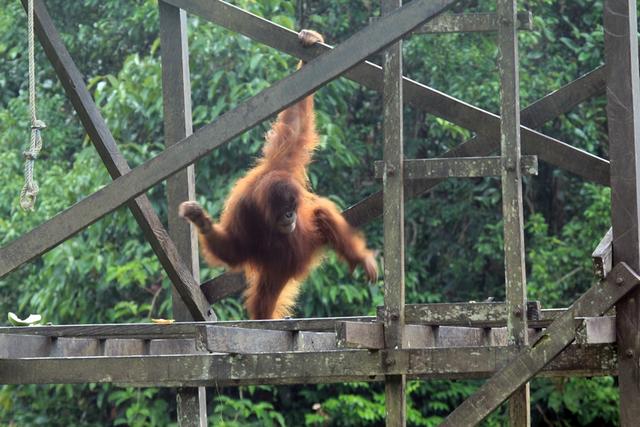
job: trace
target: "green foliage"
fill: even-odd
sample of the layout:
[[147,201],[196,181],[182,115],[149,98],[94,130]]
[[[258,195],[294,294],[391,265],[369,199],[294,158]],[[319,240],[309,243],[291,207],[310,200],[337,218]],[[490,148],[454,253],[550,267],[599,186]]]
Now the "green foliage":
[[[142,322],[151,317],[171,317],[170,285],[129,211],[123,207],[56,248],[0,280],[0,313],[38,313],[52,323]],[[28,141],[26,21],[19,1],[0,0],[0,47],[0,219],[0,245],[4,245],[111,181],[88,139],[43,53],[38,49],[38,112],[49,128],[43,133],[44,149],[35,169],[41,191],[35,213],[27,214],[18,209],[18,196],[22,183],[22,152]],[[164,147],[157,1],[116,2],[47,0],[47,5],[125,157],[133,168],[156,155]],[[500,186],[497,179],[451,180],[406,205],[406,302],[466,301],[504,298]],[[566,306],[594,282],[589,255],[609,225],[609,192],[542,163],[539,176],[526,180],[524,188],[529,298],[541,300],[545,307]],[[314,190],[345,208],[381,188],[372,175],[372,162],[381,158],[381,96],[340,78],[317,91],[317,123],[323,138],[308,175]],[[380,426],[384,418],[384,392],[382,384],[355,383],[334,386],[209,388],[209,424],[215,426],[282,425]],[[0,425],[175,426],[175,400],[172,390],[94,385],[4,386],[0,389]],[[293,71],[297,60],[192,16],[188,17],[194,129],[203,126]],[[542,0],[525,4],[533,12],[535,31],[519,33],[523,107],[603,63],[602,1],[587,0],[562,1]],[[405,72],[414,79],[492,112],[498,112],[499,96],[495,36],[454,34],[417,36],[406,39],[404,49]],[[613,378],[540,380],[533,382],[534,425],[617,425],[617,392]],[[310,27],[322,31],[331,45],[343,41],[378,14],[378,4],[369,0],[333,1],[236,0],[234,4],[292,29]],[[381,282],[368,286],[358,269],[353,276],[334,254],[328,254],[323,265],[305,282],[297,309],[298,316],[371,315],[382,302]],[[198,201],[217,216],[231,185],[260,155],[266,122],[211,153],[196,164]],[[477,388],[477,381],[437,381],[409,382],[408,415],[409,425],[434,426]],[[404,120],[406,157],[435,157],[472,136],[469,130],[406,106]],[[598,155],[607,155],[604,100],[599,97],[546,124],[541,131]],[[240,300],[234,296],[214,305],[220,319],[245,318]],[[372,248],[382,248],[381,223],[377,220],[363,229]],[[496,1],[476,0],[454,7],[455,12],[493,10]],[[165,218],[164,186],[159,185],[147,192],[155,208]],[[503,408],[483,423],[488,426],[505,425]],[[203,279],[221,271],[202,266]]]

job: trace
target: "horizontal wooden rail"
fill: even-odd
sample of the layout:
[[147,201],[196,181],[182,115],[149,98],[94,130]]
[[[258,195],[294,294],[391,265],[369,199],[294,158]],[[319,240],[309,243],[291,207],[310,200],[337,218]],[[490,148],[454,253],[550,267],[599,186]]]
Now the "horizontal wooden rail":
[[[486,157],[466,157],[444,158],[414,159],[408,159],[403,162],[404,178],[409,180],[443,178],[468,178],[500,176],[502,169],[502,159],[498,156],[490,156]],[[521,156],[521,165],[522,173],[528,175],[537,175],[538,171],[538,164],[536,156]],[[376,161],[374,164],[374,174],[377,179],[382,179],[384,172],[384,161]]]
[[[286,352],[255,354],[152,355],[139,355],[127,357],[95,357],[0,359],[0,384],[90,383],[114,383],[140,386],[187,387],[204,385],[227,386],[251,384],[284,384],[329,383],[352,381],[381,381],[384,374],[406,374],[410,378],[484,378],[490,376],[503,367],[515,356],[514,350],[507,347],[459,347],[403,350],[339,350],[323,352]],[[544,376],[611,375],[616,373],[617,363],[615,347],[605,344],[568,347],[539,374]]]

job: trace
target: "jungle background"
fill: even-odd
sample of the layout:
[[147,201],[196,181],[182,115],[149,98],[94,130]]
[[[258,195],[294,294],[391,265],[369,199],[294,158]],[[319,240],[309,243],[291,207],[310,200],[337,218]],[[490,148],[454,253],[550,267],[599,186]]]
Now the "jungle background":
[[[0,315],[5,324],[7,312],[39,313],[52,324],[146,322],[152,317],[171,317],[170,284],[127,208],[121,208],[65,243],[0,280]],[[0,0],[0,245],[4,245],[111,181],[38,44],[38,116],[49,125],[44,132],[44,149],[36,164],[36,177],[41,189],[35,213],[24,213],[17,202],[22,184],[22,152],[27,148],[29,132],[26,16],[18,0]],[[48,8],[120,147],[132,166],[141,164],[163,150],[162,101],[157,1],[47,0]],[[406,205],[406,303],[500,300],[504,299],[501,206],[499,179],[450,180]],[[589,255],[609,227],[609,191],[542,163],[539,175],[524,182],[528,289],[529,299],[541,301],[544,307],[565,307],[594,282]],[[381,96],[345,79],[338,79],[319,90],[316,99],[318,127],[323,140],[308,174],[314,190],[347,207],[382,187],[373,177],[373,161],[382,158]],[[374,426],[384,424],[383,384],[354,383],[337,385],[223,388],[208,388],[209,422],[210,426]],[[175,390],[90,385],[8,386],[0,387],[0,424],[10,426],[175,426]],[[520,33],[521,101],[522,108],[603,63],[602,0],[532,0],[519,2],[520,7],[533,12],[535,30]],[[194,130],[204,125],[291,72],[297,60],[192,16],[188,17]],[[495,34],[451,34],[410,36],[404,43],[405,75],[491,112],[499,112],[499,86]],[[614,377],[582,379],[535,379],[532,384],[532,413],[535,426],[605,426],[618,424],[618,391]],[[369,0],[237,0],[232,3],[291,29],[312,28],[322,32],[330,45],[343,41],[379,14],[379,3]],[[305,283],[297,308],[297,316],[373,315],[382,301],[382,282],[368,285],[358,271],[353,277],[333,254]],[[198,199],[211,213],[218,214],[231,184],[250,166],[260,152],[267,122],[201,159],[196,165]],[[407,419],[410,426],[435,426],[479,385],[477,381],[436,381],[410,382]],[[597,97],[542,127],[544,133],[607,158],[605,100]],[[407,158],[434,157],[472,136],[467,130],[406,106],[403,123]],[[219,319],[240,319],[246,316],[238,296],[214,305]],[[454,12],[494,11],[495,1],[466,0]],[[382,249],[382,224],[378,219],[364,229],[372,248]],[[167,218],[163,184],[147,192],[162,218]],[[504,408],[485,422],[487,426],[505,425]],[[202,266],[203,280],[219,273]]]

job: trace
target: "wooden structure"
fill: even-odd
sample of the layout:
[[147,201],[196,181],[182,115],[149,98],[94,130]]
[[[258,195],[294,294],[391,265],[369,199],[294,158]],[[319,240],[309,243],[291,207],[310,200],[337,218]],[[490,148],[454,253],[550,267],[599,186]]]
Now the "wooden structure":
[[[347,381],[385,381],[388,426],[405,425],[405,379],[452,378],[489,378],[485,384],[446,419],[443,425],[471,427],[508,399],[511,425],[530,425],[528,380],[537,375],[620,375],[622,426],[633,426],[640,415],[638,318],[640,310],[640,257],[638,165],[640,111],[635,0],[605,0],[606,64],[520,110],[516,30],[530,28],[530,14],[516,14],[516,0],[497,0],[497,14],[441,15],[455,0],[415,0],[403,7],[400,0],[382,0],[382,17],[337,47],[322,45],[302,49],[295,33],[220,0],[161,0],[160,8],[166,150],[140,167],[129,169],[50,18],[42,0],[35,1],[37,34],[86,130],[113,178],[112,183],[0,249],[0,278],[67,239],[124,204],[128,205],[173,283],[176,324],[80,325],[0,328],[0,384],[111,382],[121,384],[178,387],[178,417],[181,426],[206,425],[204,385],[323,383]],[[196,249],[192,231],[174,217],[178,202],[193,198],[193,163],[200,157],[285,108],[340,75],[384,94],[384,160],[375,167],[385,189],[345,210],[346,217],[356,227],[383,214],[385,231],[385,304],[374,317],[217,322],[209,304],[244,288],[242,275],[225,274],[200,285]],[[505,244],[506,303],[429,304],[404,305],[403,200],[424,193],[448,177],[502,176]],[[612,187],[612,229],[594,251],[594,265],[600,281],[566,309],[542,309],[539,303],[527,301],[524,262],[521,176],[536,173],[538,159],[569,171],[589,181]],[[310,63],[301,69],[192,134],[185,13],[192,13]],[[452,31],[496,31],[500,50],[501,116],[482,110],[402,76],[401,38],[410,34]],[[533,130],[591,97],[604,94],[606,88],[612,163]],[[402,107],[405,102],[472,131],[476,135],[438,159],[402,159]],[[144,193],[155,184],[168,178],[169,230],[165,230]],[[365,60],[384,48],[383,68]],[[602,316],[615,306],[618,317]]]

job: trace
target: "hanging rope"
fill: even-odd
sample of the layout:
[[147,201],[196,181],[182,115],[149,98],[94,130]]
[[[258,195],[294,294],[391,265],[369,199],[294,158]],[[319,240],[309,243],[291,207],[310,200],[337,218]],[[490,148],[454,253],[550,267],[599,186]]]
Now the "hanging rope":
[[28,17],[28,50],[29,72],[29,104],[31,116],[31,136],[29,149],[23,153],[25,158],[24,171],[25,182],[20,195],[20,204],[23,209],[29,211],[33,210],[35,205],[36,197],[39,191],[39,187],[33,176],[34,164],[42,147],[41,130],[47,127],[45,123],[36,117],[35,86],[35,59],[34,36],[34,9],[33,0],[29,0],[27,13]]

